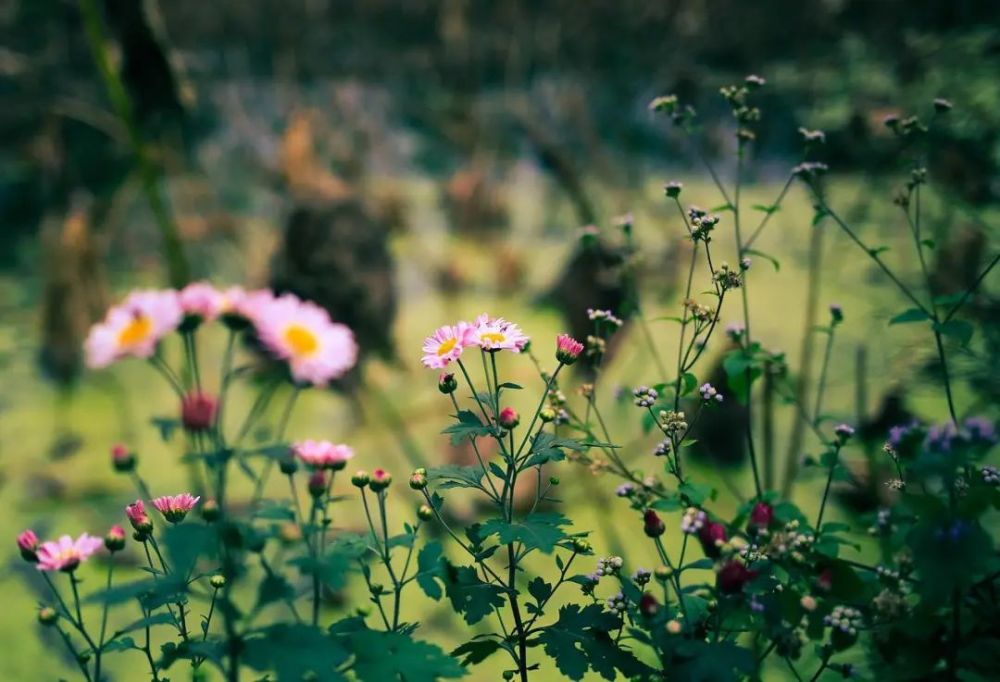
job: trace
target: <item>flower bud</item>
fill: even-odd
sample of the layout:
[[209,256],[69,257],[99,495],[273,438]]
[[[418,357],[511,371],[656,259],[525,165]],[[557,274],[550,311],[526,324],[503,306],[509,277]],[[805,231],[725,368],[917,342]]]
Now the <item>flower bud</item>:
[[359,488],[365,488],[370,482],[370,477],[368,473],[362,470],[359,470],[352,476],[351,481],[353,485]]
[[639,609],[641,613],[647,616],[653,616],[658,612],[660,605],[653,593],[645,592],[640,599],[639,605]]
[[665,194],[667,198],[677,198],[680,194],[683,187],[682,183],[677,181],[671,181],[664,186]]
[[288,476],[293,475],[298,469],[298,462],[293,455],[283,456],[279,461],[279,469],[282,474]]
[[138,499],[133,503],[126,506],[126,514],[129,521],[136,533],[144,537],[149,535],[153,528],[153,524],[151,519],[146,512],[142,499]]
[[303,539],[303,535],[300,526],[293,522],[289,521],[280,525],[278,529],[278,537],[281,542],[287,545],[292,545],[297,543]]
[[549,479],[549,481],[550,485],[554,486],[558,486],[560,484],[560,480],[558,477],[552,476]]
[[213,427],[217,413],[218,405],[216,398],[207,393],[194,391],[188,394],[182,399],[181,410],[181,421],[184,428],[191,433],[201,433],[207,431]]
[[382,594],[384,591],[384,586],[379,583],[370,583],[370,591],[372,594],[377,596]]
[[743,564],[736,560],[729,560],[718,572],[716,578],[716,584],[718,589],[725,594],[735,594],[741,592],[746,584],[757,574],[749,569]]
[[325,494],[327,485],[327,477],[324,470],[315,470],[310,476],[308,480],[308,491],[311,496],[315,498],[318,498]]
[[21,555],[24,560],[31,563],[38,563],[37,550],[40,544],[37,536],[32,530],[27,529],[17,536],[16,542]]
[[423,521],[428,521],[432,519],[434,515],[433,509],[427,504],[423,504],[418,508],[417,513],[419,519]]
[[443,373],[439,375],[438,384],[438,388],[441,393],[446,395],[451,394],[457,389],[458,383],[453,373]]
[[834,433],[841,444],[845,443],[853,436],[855,432],[854,428],[847,424],[839,424],[834,429]]
[[834,303],[835,304],[830,304],[829,309],[831,316],[831,320],[833,324],[837,324],[841,323],[844,319],[843,310],[841,305]]
[[817,607],[817,600],[810,595],[804,595],[800,600],[800,604],[803,609],[808,612],[813,612]]
[[549,423],[555,420],[556,416],[557,416],[555,410],[549,407],[540,410],[539,417],[544,423]]
[[573,548],[576,553],[583,554],[590,554],[592,551],[592,546],[590,542],[582,538],[575,538],[573,541]]
[[119,525],[113,525],[104,538],[104,544],[108,551],[112,553],[122,550],[124,548],[126,539],[124,529]]
[[671,619],[673,620],[668,621],[665,627],[668,633],[675,635],[680,634],[683,628],[681,622],[675,619]]
[[650,537],[660,537],[665,531],[665,524],[654,510],[649,509],[644,512],[643,519],[645,534]]
[[212,588],[217,590],[223,588],[226,584],[226,579],[223,575],[219,574],[215,574],[210,578],[209,582]]
[[721,523],[708,521],[698,531],[698,538],[702,546],[705,555],[710,558],[718,558],[721,554],[721,546],[727,541],[727,536],[725,528]]
[[388,488],[392,481],[392,477],[390,473],[380,468],[373,470],[369,484],[369,485],[373,492],[380,492]]
[[668,566],[662,565],[655,569],[654,574],[657,580],[664,584],[667,581],[672,577],[673,573],[673,569]]
[[516,410],[510,407],[505,407],[500,412],[498,418],[498,423],[504,430],[511,430],[517,427],[519,423],[519,415]]
[[45,606],[40,608],[37,614],[37,618],[39,623],[45,626],[51,626],[55,624],[59,617],[57,612],[53,607]]
[[415,490],[422,490],[426,488],[428,483],[425,475],[414,471],[409,480],[409,486]]
[[515,675],[515,670],[505,670],[502,674],[503,679],[508,682],[514,679]]
[[135,467],[136,458],[123,443],[117,443],[111,449],[111,457],[114,470],[118,472],[125,473],[133,471]]
[[557,345],[555,356],[558,362],[564,365],[572,365],[577,360],[584,349],[584,345],[575,339],[565,334],[559,334],[556,339]]
[[751,510],[749,518],[749,525],[751,529],[764,530],[769,527],[773,519],[773,507],[769,504],[765,502],[757,502]]
[[202,505],[200,509],[200,514],[203,520],[209,523],[215,522],[221,516],[221,510],[217,501],[213,499],[207,499]]

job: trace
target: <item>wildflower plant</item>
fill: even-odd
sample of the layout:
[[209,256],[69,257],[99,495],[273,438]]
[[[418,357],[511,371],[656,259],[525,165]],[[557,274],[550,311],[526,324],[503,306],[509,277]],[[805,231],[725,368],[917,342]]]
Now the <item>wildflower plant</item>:
[[[626,257],[627,302],[621,310],[590,309],[587,338],[531,339],[517,323],[487,314],[432,330],[421,347],[421,364],[434,372],[450,444],[470,450],[474,464],[425,466],[399,478],[352,445],[308,436],[285,438],[298,394],[342,378],[359,357],[353,334],[319,307],[291,295],[194,284],[180,291],[138,291],[108,312],[86,340],[87,362],[96,370],[130,358],[146,361],[176,396],[178,419],[157,420],[163,436],[182,431],[194,475],[190,492],[165,491],[143,477],[140,455],[121,443],[111,449],[112,468],[134,484],[138,497],[121,512],[133,534],[116,524],[104,535],[44,540],[28,529],[14,540],[21,559],[37,567],[52,596],[39,606],[38,623],[57,632],[86,681],[107,679],[107,655],[133,655],[156,681],[214,668],[224,679],[423,680],[481,676],[476,666],[500,659],[503,679],[546,679],[556,671],[567,679],[763,680],[781,668],[800,681],[835,675],[893,679],[988,679],[995,674],[998,558],[986,515],[1000,506],[996,418],[963,412],[952,360],[972,353],[976,326],[961,313],[999,261],[995,255],[966,291],[944,298],[934,293],[925,259],[937,247],[924,233],[922,202],[928,183],[926,136],[953,111],[950,102],[935,101],[931,120],[896,116],[885,123],[910,161],[895,203],[912,242],[921,285],[912,285],[829,203],[823,131],[801,129],[804,150],[771,204],[746,207],[743,187],[762,115],[758,100],[766,79],[750,76],[719,93],[732,116],[736,171],[728,184],[701,150],[698,112],[673,95],[655,98],[649,111],[666,118],[703,160],[721,198],[710,211],[688,204],[683,183],[672,181],[663,188],[675,228],[691,242],[678,311],[662,320],[676,325],[676,352],[667,360],[648,328],[636,264]],[[748,296],[771,256],[753,248],[789,192],[804,189],[814,205],[813,229],[836,229],[881,272],[908,306],[887,322],[924,326],[945,410],[879,429],[843,420],[853,406],[827,404],[833,351],[851,311],[833,303],[825,322],[807,330],[824,344],[815,393],[793,383],[794,368],[759,335]],[[753,482],[728,507],[693,465],[697,428],[712,410],[744,409],[740,432]],[[599,545],[558,507],[561,476],[609,477],[615,521]],[[420,622],[405,622],[404,600],[447,603],[472,633],[449,653],[423,638]],[[652,361],[631,392],[606,385],[603,363],[630,323]],[[776,480],[772,428],[775,409],[788,410],[819,455],[790,459],[783,482]],[[836,485],[853,482],[862,463],[879,494],[870,512],[832,521]],[[199,362],[201,330],[222,325],[228,337],[217,381],[210,380]],[[366,604],[349,604],[349,616],[324,607],[324,597],[354,580],[364,584]],[[614,432],[603,411],[610,393],[634,423],[635,434]],[[144,562],[142,578],[113,581],[122,552]],[[721,377],[703,372],[704,355],[725,338]],[[515,362],[538,370],[532,388],[513,383],[505,372]],[[816,505],[795,505],[795,485],[815,474]],[[614,221],[629,254],[638,253],[631,215]],[[256,394],[246,415],[233,415],[229,396],[242,389]],[[98,557],[107,566],[103,587],[80,593]],[[274,429],[260,431],[269,404],[282,393],[286,400]],[[137,617],[129,626],[110,630],[108,611],[130,608]],[[415,513],[395,509],[390,493],[402,488],[417,504]],[[459,510],[470,496],[488,510],[481,518],[463,518]],[[164,345],[179,344],[184,365],[170,366]],[[339,531],[344,516],[362,520],[362,532]],[[287,494],[267,484],[277,474]],[[582,380],[567,368],[585,364]]]

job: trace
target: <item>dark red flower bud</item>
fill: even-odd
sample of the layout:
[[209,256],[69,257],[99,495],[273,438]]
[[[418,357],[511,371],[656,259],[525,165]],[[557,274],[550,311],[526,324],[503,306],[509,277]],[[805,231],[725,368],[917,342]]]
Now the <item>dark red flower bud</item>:
[[730,560],[718,571],[716,583],[719,590],[725,594],[735,594],[741,592],[746,584],[756,575],[756,571],[749,570],[744,564],[736,560]]
[[767,529],[770,525],[773,519],[773,515],[774,511],[772,506],[765,502],[757,502],[751,510],[749,520],[749,527],[760,530]]
[[727,534],[725,528],[721,523],[709,521],[702,526],[698,533],[698,538],[707,557],[713,558],[718,558],[721,554],[721,545],[727,541]]
[[816,583],[819,588],[825,591],[831,591],[833,584],[833,573],[830,568],[826,568],[821,571],[817,577]]
[[519,415],[517,411],[510,407],[505,407],[499,412],[498,423],[503,429],[510,430],[516,427],[519,423]]
[[647,616],[653,616],[658,612],[660,605],[656,598],[652,593],[646,592],[640,597],[639,608],[640,612]]
[[190,432],[203,432],[209,430],[214,424],[217,411],[217,400],[209,394],[197,392],[191,392],[182,399],[182,411],[181,418],[184,428]]
[[649,509],[644,512],[643,518],[645,534],[650,537],[660,537],[665,531],[665,524],[653,509]]

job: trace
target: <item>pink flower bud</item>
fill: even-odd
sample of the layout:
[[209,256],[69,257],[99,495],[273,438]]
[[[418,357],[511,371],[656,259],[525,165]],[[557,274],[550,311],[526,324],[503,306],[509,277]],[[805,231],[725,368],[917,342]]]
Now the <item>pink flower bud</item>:
[[183,398],[181,408],[181,420],[184,427],[187,431],[194,433],[207,431],[213,427],[215,420],[218,406],[217,401],[213,396],[200,392],[191,392]]
[[135,455],[129,450],[127,446],[121,443],[117,443],[111,447],[111,455],[113,467],[117,472],[128,472],[133,470],[135,466]]
[[311,473],[307,483],[309,494],[315,498],[319,498],[325,493],[327,485],[327,476],[325,470],[321,469],[317,469]]
[[498,418],[498,423],[503,429],[510,430],[516,427],[519,423],[519,415],[516,410],[510,407],[505,407],[500,412]]
[[763,530],[769,527],[773,519],[773,507],[769,504],[765,502],[757,502],[751,510],[749,518],[749,526],[758,530]]
[[125,510],[127,518],[134,529],[141,535],[148,534],[153,529],[153,524],[151,519],[146,512],[144,505],[141,499],[137,499],[134,503],[128,505]]
[[122,550],[125,545],[125,530],[119,525],[113,525],[104,538],[104,546],[112,553]]
[[749,569],[743,564],[735,560],[729,560],[718,572],[716,578],[716,583],[718,588],[722,593],[729,594],[735,594],[741,592],[746,584],[754,577],[756,576],[756,572]]
[[16,541],[22,557],[26,561],[33,563],[37,563],[38,559],[37,554],[37,550],[39,546],[39,540],[36,534],[32,530],[28,529],[18,535]]
[[658,612],[660,605],[653,593],[645,592],[640,599],[639,606],[640,612],[647,616],[653,616]]
[[385,490],[391,484],[392,478],[391,474],[383,469],[377,468],[372,472],[369,483],[369,487],[375,492],[379,492]]

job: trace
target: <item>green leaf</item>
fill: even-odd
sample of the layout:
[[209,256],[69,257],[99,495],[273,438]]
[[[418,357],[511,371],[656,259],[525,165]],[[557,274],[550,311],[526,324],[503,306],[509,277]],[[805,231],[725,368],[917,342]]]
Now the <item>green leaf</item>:
[[482,524],[482,532],[484,537],[494,534],[498,535],[501,544],[506,545],[516,542],[522,543],[527,551],[536,549],[548,554],[552,552],[559,541],[565,539],[568,535],[560,528],[570,524],[569,520],[561,514],[555,513],[534,513],[519,521],[511,523],[499,518],[494,518]]
[[946,322],[935,324],[934,329],[943,335],[957,339],[962,346],[967,346],[973,336],[974,330],[973,324],[965,320],[952,319]]
[[[768,214],[774,213],[780,210],[780,205],[778,204],[770,205],[756,204],[752,205],[752,209],[758,211]],[[744,252],[751,252],[745,249]]]
[[910,308],[898,314],[889,320],[889,325],[903,324],[923,321],[931,318],[924,310],[917,308]]
[[181,427],[181,423],[179,419],[166,417],[153,417],[150,421],[159,431],[161,439],[164,443],[170,442],[174,433]]
[[189,575],[199,557],[204,556],[214,556],[217,545],[216,531],[212,527],[200,524],[186,523],[168,526],[164,531],[162,537],[171,572],[182,575]]
[[436,601],[440,600],[444,593],[436,578],[441,576],[443,568],[441,560],[443,549],[439,541],[431,541],[424,545],[417,557],[417,572],[415,576],[415,580],[426,595]]
[[103,653],[123,652],[139,648],[131,637],[122,637],[106,643],[101,648]]
[[686,372],[683,376],[682,381],[681,396],[686,396],[695,390],[698,381],[696,375],[690,372]]
[[327,548],[323,556],[317,559],[307,556],[301,556],[291,560],[287,563],[298,567],[304,575],[317,574],[322,582],[334,590],[341,589],[346,583],[347,577],[355,568],[356,562],[370,552],[374,551],[369,544],[368,536],[360,533],[344,533],[334,538]]
[[533,438],[529,455],[521,465],[519,471],[551,461],[562,461],[565,456],[563,451],[567,449],[582,452],[592,447],[616,447],[611,444],[587,441],[564,437],[558,437],[551,433],[545,432],[540,432]]
[[501,648],[500,642],[490,639],[473,639],[458,647],[451,652],[451,656],[457,658],[461,658],[461,665],[466,667],[477,664],[483,661]]
[[258,586],[258,591],[256,607],[261,608],[271,603],[287,599],[293,598],[295,594],[293,586],[280,574],[273,572],[268,572]]
[[436,488],[440,489],[463,488],[481,488],[483,475],[482,467],[476,466],[446,465],[428,468],[426,476],[429,482],[437,483]]
[[467,438],[473,438],[492,434],[492,428],[482,423],[477,415],[471,411],[467,410],[459,410],[457,417],[457,422],[446,428],[441,432],[450,435],[450,441],[452,445],[457,445]]
[[466,623],[470,625],[475,624],[491,613],[494,609],[504,605],[504,591],[499,586],[486,583],[479,579],[476,569],[471,567],[455,566],[446,560],[442,560],[443,569],[439,577],[444,584],[445,591],[455,611],[461,613]]
[[314,627],[300,624],[276,624],[258,630],[246,639],[241,661],[254,670],[264,672],[273,671],[278,681],[300,681],[308,675],[319,682],[335,682],[346,679],[335,669],[349,658],[349,654],[337,639]]
[[528,592],[535,600],[539,606],[551,596],[553,587],[540,576],[537,576],[528,584]]
[[582,608],[577,604],[561,607],[557,622],[542,630],[538,638],[546,654],[553,658],[560,672],[571,679],[580,680],[591,670],[608,680],[615,680],[619,672],[627,678],[651,674],[651,670],[637,660],[631,652],[620,647],[607,633],[619,626],[619,619],[596,604],[589,604]]
[[391,680],[405,680],[409,682],[434,682],[439,679],[464,677],[468,672],[458,662],[435,645],[413,639],[410,635],[399,632],[383,632],[365,628],[347,635],[347,646],[354,655],[352,669],[358,680],[365,682],[385,682]]
[[687,497],[691,505],[696,506],[700,506],[707,500],[714,500],[718,492],[709,485],[686,481],[678,487],[678,492]]
[[161,612],[138,620],[119,630],[117,634],[125,634],[157,625],[166,624],[174,624],[174,619],[169,612]]
[[744,249],[744,253],[753,255],[764,259],[770,262],[774,268],[775,272],[780,271],[780,262],[776,258],[765,253],[754,249]]

